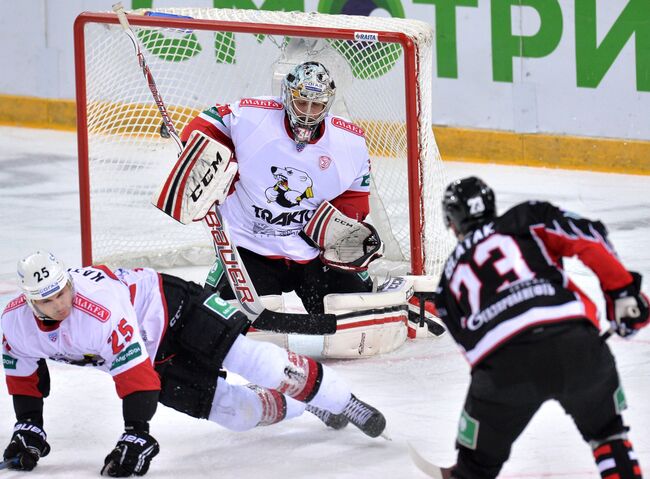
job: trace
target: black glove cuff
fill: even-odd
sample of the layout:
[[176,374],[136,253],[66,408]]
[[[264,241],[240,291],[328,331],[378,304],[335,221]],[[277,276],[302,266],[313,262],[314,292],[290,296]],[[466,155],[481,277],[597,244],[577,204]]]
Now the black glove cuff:
[[613,290],[606,291],[606,293],[610,298],[614,299],[618,299],[623,297],[634,296],[639,296],[641,289],[642,276],[639,272],[630,271],[629,272],[633,278],[632,282],[625,286],[624,287]]
[[149,433],[149,423],[146,421],[125,421],[125,432],[134,433]]

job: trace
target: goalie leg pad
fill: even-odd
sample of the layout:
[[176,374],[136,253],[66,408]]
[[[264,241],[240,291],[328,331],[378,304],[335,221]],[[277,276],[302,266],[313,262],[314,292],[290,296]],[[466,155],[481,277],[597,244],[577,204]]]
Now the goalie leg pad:
[[407,335],[408,311],[407,302],[413,293],[413,280],[408,277],[395,277],[387,281],[379,287],[376,293],[351,293],[326,295],[324,300],[325,312],[337,315],[337,330],[334,335],[324,336],[322,356],[332,358],[360,358],[385,353],[395,350],[405,342]]

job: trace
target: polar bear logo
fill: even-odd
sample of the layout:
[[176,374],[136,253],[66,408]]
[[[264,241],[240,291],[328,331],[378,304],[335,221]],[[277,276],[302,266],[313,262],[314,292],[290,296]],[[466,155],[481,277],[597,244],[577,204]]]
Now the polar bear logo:
[[284,207],[292,207],[298,205],[302,199],[313,197],[313,181],[304,171],[289,167],[283,168],[272,166],[271,173],[276,181],[275,185],[266,189],[265,194],[269,203],[275,202]]

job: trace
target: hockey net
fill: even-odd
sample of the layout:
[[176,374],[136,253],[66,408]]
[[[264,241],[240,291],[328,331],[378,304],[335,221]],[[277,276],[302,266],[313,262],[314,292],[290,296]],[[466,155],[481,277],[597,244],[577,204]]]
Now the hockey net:
[[[450,243],[440,215],[440,198],[445,183],[442,164],[431,128],[432,30],[427,23],[412,20],[309,13],[197,8],[129,12],[129,20],[178,132],[201,111],[217,103],[233,102],[243,97],[280,94],[280,80],[296,62],[319,60],[331,70],[338,88],[333,112],[353,121],[365,130],[372,164],[371,220],[387,245],[386,258],[378,269],[438,275]],[[180,226],[150,204],[151,195],[176,161],[175,143],[161,135],[161,119],[130,42],[112,13],[83,14],[75,22],[75,44],[83,262],[114,265],[167,267],[194,264],[211,264],[215,256],[210,240],[200,225]]]

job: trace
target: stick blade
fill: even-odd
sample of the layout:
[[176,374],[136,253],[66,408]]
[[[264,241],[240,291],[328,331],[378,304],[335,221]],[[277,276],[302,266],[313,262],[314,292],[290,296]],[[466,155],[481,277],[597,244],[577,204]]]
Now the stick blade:
[[446,479],[449,477],[448,473],[450,469],[439,467],[425,459],[416,449],[411,442],[407,442],[409,455],[416,467],[426,475],[435,479]]

